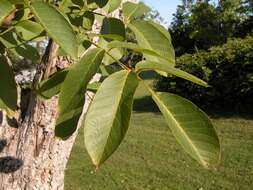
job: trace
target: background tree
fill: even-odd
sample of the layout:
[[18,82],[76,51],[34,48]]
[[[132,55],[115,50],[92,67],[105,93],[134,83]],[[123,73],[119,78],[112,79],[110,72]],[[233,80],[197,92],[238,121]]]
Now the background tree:
[[253,5],[249,1],[237,0],[228,1],[219,1],[218,5],[210,1],[183,1],[182,5],[178,6],[176,14],[174,16],[173,21],[169,30],[172,36],[173,42],[177,55],[181,55],[185,53],[192,53],[198,50],[207,50],[212,46],[224,44],[228,38],[233,37],[244,37],[252,32],[252,11],[250,7]]
[[191,100],[203,108],[211,110],[226,109],[239,111],[240,112],[249,110],[247,105],[251,105],[252,83],[252,65],[251,61],[252,57],[251,53],[252,49],[252,2],[239,0],[223,0],[216,4],[211,1],[184,1],[178,8],[170,29],[177,56],[176,66],[181,69],[197,76],[207,81],[212,87],[205,89],[189,83],[186,81],[173,77],[160,77],[157,83],[157,88],[160,90],[176,93]]

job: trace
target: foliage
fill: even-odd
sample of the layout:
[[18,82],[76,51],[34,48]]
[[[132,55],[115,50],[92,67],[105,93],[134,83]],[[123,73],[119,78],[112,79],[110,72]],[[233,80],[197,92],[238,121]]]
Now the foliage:
[[230,108],[243,107],[248,105],[252,105],[253,85],[253,67],[252,63],[253,57],[253,37],[250,36],[245,39],[231,39],[225,44],[221,46],[213,47],[207,52],[200,52],[192,55],[188,54],[182,56],[178,58],[176,64],[178,68],[195,75],[208,82],[211,88],[203,88],[192,84],[184,80],[173,77],[159,79],[156,85],[159,90],[166,91],[178,94],[184,97],[188,98],[202,107],[213,107],[211,108],[219,107],[223,108],[225,107]]
[[[8,26],[1,24],[0,33],[0,42],[4,48],[1,57],[8,57],[9,51],[39,64],[37,68],[31,91],[36,91],[40,97],[48,99],[58,94],[58,112],[55,127],[55,136],[64,140],[68,139],[76,130],[79,122],[84,128],[85,146],[94,164],[97,168],[110,157],[122,142],[127,132],[132,111],[133,96],[139,83],[147,88],[153,98],[158,105],[171,128],[176,138],[190,156],[197,160],[202,166],[210,168],[214,167],[219,163],[220,155],[220,146],[218,137],[212,124],[207,116],[193,104],[181,97],[166,93],[160,93],[156,92],[142,80],[139,74],[144,70],[154,70],[165,75],[172,74],[198,84],[206,86],[205,82],[192,75],[174,67],[175,55],[169,32],[162,26],[149,20],[143,20],[143,16],[150,10],[144,3],[137,4],[129,2],[123,3],[123,20],[102,14],[105,12],[110,13],[118,8],[121,4],[114,0],[60,1],[14,1],[11,5],[12,10],[11,14],[4,18],[3,24],[8,20]],[[107,77],[98,88],[85,118],[82,112],[85,101],[85,94],[88,89],[88,83],[101,67],[105,68],[115,62],[121,67],[120,71],[108,72]],[[56,49],[52,49],[53,41],[59,45],[61,54],[71,58],[74,64],[48,77],[44,72],[43,68],[47,68],[48,56]],[[5,83],[1,92],[9,91],[11,99],[6,97],[6,93],[0,93],[1,109],[7,111],[10,118],[9,110],[13,111],[16,99],[14,98],[17,92],[16,87],[13,83],[14,79],[10,71],[3,75]],[[137,64],[136,69],[129,67],[120,60],[128,48],[143,54],[145,61]],[[41,59],[37,50],[32,44],[42,39],[49,39],[45,53]],[[126,29],[132,31],[136,39],[135,43],[129,43],[126,39]],[[100,32],[92,31],[95,20],[101,24]],[[7,70],[12,70],[12,65],[4,58]],[[5,13],[9,12],[10,6],[8,1]],[[186,122],[181,118],[187,118]],[[195,123],[194,128],[191,123]],[[40,78],[45,79],[41,82]],[[97,12],[102,9],[101,13]]]
[[198,50],[208,50],[211,46],[220,45],[226,43],[227,39],[231,37],[240,37],[242,38],[250,34],[253,28],[252,27],[252,5],[251,1],[237,0],[227,0],[223,1],[219,1],[218,4],[215,4],[211,1],[187,1],[178,7],[177,11],[174,15],[173,21],[169,30],[170,30],[172,37],[176,53],[179,56],[185,53],[192,53]]

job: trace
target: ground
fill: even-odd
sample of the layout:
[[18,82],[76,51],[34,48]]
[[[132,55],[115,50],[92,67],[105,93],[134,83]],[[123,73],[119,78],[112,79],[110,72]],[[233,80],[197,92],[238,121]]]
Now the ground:
[[88,189],[97,190],[168,190],[172,189],[185,190],[238,190],[251,190],[253,186],[253,120],[234,116],[222,117],[211,117],[220,137],[222,149],[222,157],[220,165],[215,171],[203,169],[198,163],[193,160],[182,150],[173,137],[162,116],[157,110],[152,101],[146,96],[147,92],[140,86],[137,91],[132,122],[127,136],[122,144],[113,156],[100,168],[96,172],[85,150],[83,140],[83,132],[81,130],[75,144],[66,170],[65,190],[84,190]]

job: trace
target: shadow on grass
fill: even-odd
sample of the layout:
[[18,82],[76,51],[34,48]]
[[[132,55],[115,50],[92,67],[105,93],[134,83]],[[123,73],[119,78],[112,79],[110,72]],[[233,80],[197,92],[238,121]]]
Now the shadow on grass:
[[253,111],[251,110],[239,110],[235,109],[221,108],[215,108],[217,109],[211,108],[203,109],[203,111],[207,113],[211,118],[215,119],[226,118],[224,119],[235,118],[239,118],[249,120],[253,120]]
[[[245,110],[240,110],[240,111],[233,109],[212,108],[205,109],[204,107],[203,111],[206,113],[213,119],[228,118],[226,119],[233,118],[240,118],[248,120],[253,120],[253,111],[249,109]],[[143,96],[142,98],[138,98],[134,100],[133,110],[136,112],[141,112],[141,113],[145,112],[149,112],[158,113],[160,112],[154,101],[152,100],[151,96]]]

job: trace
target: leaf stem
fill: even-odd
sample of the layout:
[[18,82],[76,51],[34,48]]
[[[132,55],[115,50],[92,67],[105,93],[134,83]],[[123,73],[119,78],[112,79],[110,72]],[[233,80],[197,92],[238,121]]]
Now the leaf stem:
[[105,49],[101,47],[97,44],[91,41],[92,44],[98,48],[100,48],[104,50],[107,55],[111,57],[114,61],[118,63],[120,67],[121,66],[123,69],[128,70],[132,70],[129,68],[114,57]]
[[1,33],[0,32],[0,36],[4,35],[5,34],[15,28],[12,26],[10,27],[6,30]]

